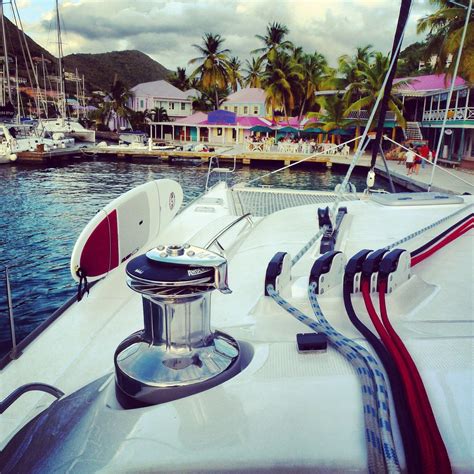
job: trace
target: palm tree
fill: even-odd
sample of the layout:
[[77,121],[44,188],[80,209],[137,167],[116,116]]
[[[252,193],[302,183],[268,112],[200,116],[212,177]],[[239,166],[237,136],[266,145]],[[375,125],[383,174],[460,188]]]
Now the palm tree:
[[[352,120],[346,118],[346,103],[343,96],[335,94],[319,98],[318,102],[321,107],[321,112],[310,112],[308,115],[309,118],[315,118],[315,121],[308,122],[305,126],[305,128],[311,128],[319,125],[324,131],[329,132],[338,129],[344,129],[353,124]],[[338,135],[338,143],[340,143],[340,135]]]
[[263,58],[269,61],[273,61],[278,52],[285,51],[291,49],[293,45],[290,41],[284,39],[289,32],[289,29],[284,25],[277,22],[274,22],[267,25],[265,36],[259,35],[255,36],[264,43],[264,47],[255,50],[251,52],[252,54],[263,53]]
[[165,108],[163,107],[156,107],[147,112],[146,116],[155,122],[166,122],[170,121],[169,117]]
[[288,118],[288,113],[294,109],[295,105],[295,97],[294,93],[300,86],[303,79],[303,75],[301,66],[293,61],[289,55],[285,53],[280,53],[273,56],[272,60],[268,62],[265,72],[263,76],[266,96],[266,107],[271,109],[273,118],[276,110],[283,110],[286,118]]
[[264,61],[262,57],[252,57],[252,61],[246,60],[245,68],[242,70],[245,74],[245,82],[246,86],[254,88],[261,88],[262,86],[263,63]]
[[[457,3],[446,0],[431,0],[431,3],[436,5],[440,8],[436,12],[418,20],[417,29],[417,33],[428,31],[426,54],[428,58],[434,55],[438,55],[436,68],[436,72],[443,72],[449,55],[456,55],[458,51],[466,17],[467,10],[462,5],[467,7],[469,0],[457,0]],[[459,74],[470,82],[474,82],[474,15],[469,20],[463,51],[459,68]],[[449,76],[452,76],[455,61],[452,60],[446,71]]]
[[219,96],[218,89],[226,90],[229,82],[229,59],[227,54],[231,51],[228,49],[223,49],[222,45],[225,40],[218,34],[206,33],[203,37],[203,45],[194,44],[193,47],[197,49],[201,55],[190,60],[188,64],[201,63],[190,76],[191,79],[199,74],[201,87],[204,89],[214,89],[215,101],[214,105],[216,110],[219,108]]
[[[360,93],[360,98],[351,104],[347,109],[345,114],[363,109],[371,109],[374,105],[380,92],[381,92],[384,79],[390,63],[390,58],[378,52],[374,55],[373,63],[359,62],[358,80],[352,83],[347,91],[345,99],[347,103],[347,96],[351,97],[355,89],[359,95]],[[405,122],[402,111],[403,106],[400,100],[391,92],[388,102],[388,108],[393,111],[396,117],[398,124],[404,128]],[[378,120],[374,120],[372,127],[374,127]],[[398,83],[397,86],[406,85],[403,83]]]
[[244,81],[242,76],[240,72],[241,62],[238,57],[231,57],[228,62],[229,69],[228,70],[229,81],[231,89],[235,92],[238,90],[238,86],[243,86]]
[[131,116],[133,112],[128,104],[133,97],[133,93],[119,80],[115,80],[110,90],[102,107],[103,122],[107,124],[114,113],[118,117],[124,118],[128,120]]
[[[370,64],[375,54],[372,50],[372,45],[367,45],[363,47],[357,47],[354,56],[344,55],[338,58],[338,72],[337,87],[340,91],[358,80],[360,75],[359,72],[361,65]],[[345,96],[349,102],[356,96],[358,91],[352,88],[351,96]]]
[[190,85],[189,83],[189,79],[186,75],[186,70],[185,68],[177,67],[177,68],[176,72],[171,73],[168,77],[168,81],[173,85],[179,89],[183,91],[184,91],[188,90]]
[[321,81],[325,78],[326,74],[327,62],[325,58],[322,54],[316,52],[313,54],[304,54],[301,59],[302,72],[303,76],[302,84],[303,92],[301,99],[300,105],[299,120],[304,115],[306,104],[310,107],[314,105],[315,101],[315,94]]

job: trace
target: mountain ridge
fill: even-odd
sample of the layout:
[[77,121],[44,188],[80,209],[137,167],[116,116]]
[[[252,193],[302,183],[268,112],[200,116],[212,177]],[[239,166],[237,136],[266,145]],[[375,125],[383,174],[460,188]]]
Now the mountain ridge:
[[[110,90],[115,77],[130,88],[140,83],[163,79],[167,78],[171,71],[148,55],[138,50],[126,50],[101,53],[74,53],[63,57],[65,71],[73,73],[77,67],[79,76],[84,75],[87,91],[99,90],[106,91]],[[15,57],[18,59],[18,68],[19,76],[28,79],[27,62],[24,57],[23,51],[24,47],[24,41],[19,39],[23,33],[12,21],[5,17],[5,28],[7,48],[10,66],[10,75],[14,76]],[[57,74],[57,58],[47,50],[25,33],[25,37],[31,56],[38,65],[38,72],[40,76],[40,84],[43,85],[41,57],[45,57],[47,75]],[[4,56],[4,49],[3,42],[0,42],[0,57]],[[67,81],[67,90],[72,92],[76,89]],[[32,76],[30,67],[30,78]]]

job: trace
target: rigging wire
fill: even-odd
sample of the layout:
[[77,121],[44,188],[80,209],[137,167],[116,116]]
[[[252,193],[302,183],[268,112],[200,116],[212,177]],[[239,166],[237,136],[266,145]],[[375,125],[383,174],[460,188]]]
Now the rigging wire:
[[[460,42],[459,48],[453,73],[451,80],[451,83],[448,95],[442,124],[434,159],[434,164],[436,165],[441,150],[441,146],[444,136],[444,134],[448,117],[449,109],[454,89],[463,48],[465,40],[472,9],[473,1],[469,0],[469,5],[467,10],[462,36]],[[434,179],[435,165],[432,169],[431,177],[429,182],[428,191],[430,191]]]

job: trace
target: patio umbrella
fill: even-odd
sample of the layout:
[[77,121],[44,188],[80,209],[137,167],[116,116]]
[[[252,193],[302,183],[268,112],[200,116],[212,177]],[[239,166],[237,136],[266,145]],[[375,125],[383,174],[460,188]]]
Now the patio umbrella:
[[258,125],[251,128],[250,131],[255,132],[270,132],[274,130],[272,128],[259,125]]
[[289,133],[298,133],[299,131],[299,130],[293,127],[287,126],[282,128],[281,128],[277,130],[278,132]]
[[327,133],[327,132],[320,128],[311,128],[313,127],[306,129],[302,130],[302,133]]
[[349,131],[348,130],[340,129],[334,129],[329,132],[330,134],[339,135],[350,135],[353,133]]

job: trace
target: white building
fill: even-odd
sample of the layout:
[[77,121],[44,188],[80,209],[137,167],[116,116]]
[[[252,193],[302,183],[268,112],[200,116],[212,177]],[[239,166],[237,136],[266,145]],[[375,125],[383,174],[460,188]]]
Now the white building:
[[224,110],[232,112],[240,116],[252,116],[263,117],[267,115],[267,112],[265,102],[266,96],[265,91],[259,88],[244,88],[232,94],[230,94],[220,108]]
[[168,115],[171,120],[192,115],[192,101],[185,92],[180,90],[171,84],[164,80],[158,80],[139,84],[130,89],[134,96],[130,103],[130,107],[135,111],[139,111],[150,110],[161,107],[165,109]]

